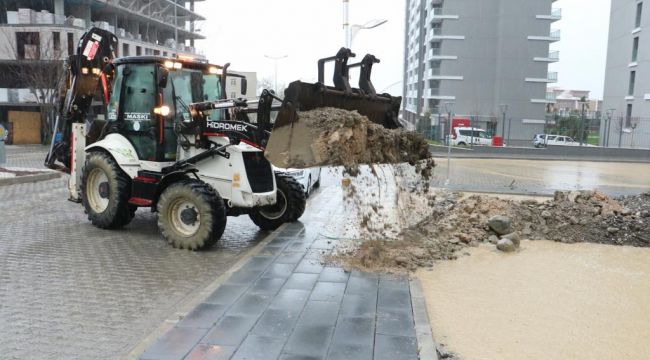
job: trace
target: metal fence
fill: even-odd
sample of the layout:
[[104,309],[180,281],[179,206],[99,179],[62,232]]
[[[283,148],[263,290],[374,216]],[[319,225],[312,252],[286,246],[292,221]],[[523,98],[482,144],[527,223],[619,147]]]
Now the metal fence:
[[650,118],[638,117],[616,116],[604,116],[602,120],[603,125],[600,134],[601,140],[600,145],[606,147],[628,148],[641,149],[650,149]]

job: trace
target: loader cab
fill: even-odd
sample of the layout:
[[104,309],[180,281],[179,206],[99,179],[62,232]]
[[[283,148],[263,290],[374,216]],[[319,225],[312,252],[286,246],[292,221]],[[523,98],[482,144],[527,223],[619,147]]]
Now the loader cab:
[[[159,162],[175,162],[178,144],[175,126],[182,122],[187,123],[191,122],[188,105],[199,101],[217,100],[222,98],[222,77],[219,67],[199,62],[157,57],[128,57],[115,60],[114,78],[111,98],[107,106],[107,120],[118,126],[112,126],[133,144],[140,160]],[[219,111],[214,111],[210,116],[218,120],[223,114]]]

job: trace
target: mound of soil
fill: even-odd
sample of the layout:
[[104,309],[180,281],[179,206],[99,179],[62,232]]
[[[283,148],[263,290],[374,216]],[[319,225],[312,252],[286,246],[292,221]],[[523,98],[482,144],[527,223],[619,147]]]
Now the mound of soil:
[[487,225],[488,219],[496,215],[502,215],[511,219],[513,229],[522,239],[537,240],[552,240],[565,243],[589,242],[604,244],[650,247],[650,193],[613,199],[597,191],[576,191],[572,192],[557,192],[552,200],[542,202],[535,200],[512,200],[483,195],[473,195],[464,199],[445,193],[439,193],[430,201],[431,211],[422,221],[401,231],[394,239],[381,239],[375,238],[362,242],[353,248],[340,250],[332,255],[329,260],[347,267],[370,271],[395,272],[413,271],[419,267],[429,267],[439,260],[454,260],[466,246],[476,246],[482,242],[495,242],[499,237]]
[[431,158],[427,141],[421,135],[401,129],[392,130],[371,122],[368,118],[354,111],[326,107],[298,113],[298,119],[290,129],[286,127],[273,130],[275,139],[286,139],[284,147],[279,147],[278,141],[267,148],[266,155],[274,165],[286,168],[301,168],[315,166],[343,166],[348,174],[355,176],[359,174],[359,164],[388,164],[407,163],[414,165],[419,161]]

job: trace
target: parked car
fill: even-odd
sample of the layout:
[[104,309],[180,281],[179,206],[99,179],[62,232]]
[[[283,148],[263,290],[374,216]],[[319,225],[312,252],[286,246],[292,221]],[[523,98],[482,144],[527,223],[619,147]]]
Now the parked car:
[[[572,138],[568,136],[557,135],[545,134],[536,134],[533,140],[533,145],[537,148],[543,147],[547,145],[560,146],[580,146],[580,143],[576,141]],[[583,143],[582,147],[583,146],[593,147],[593,145]]]
[[321,167],[316,167],[305,169],[295,169],[291,168],[287,169],[275,168],[274,166],[274,170],[278,171],[283,172],[291,176],[295,179],[302,185],[305,190],[306,197],[308,197],[314,189],[318,188],[320,186],[321,174]]
[[492,146],[492,136],[488,132],[484,130],[479,128],[463,127],[457,127],[452,129],[451,144],[453,146],[466,146],[471,144],[476,145]]

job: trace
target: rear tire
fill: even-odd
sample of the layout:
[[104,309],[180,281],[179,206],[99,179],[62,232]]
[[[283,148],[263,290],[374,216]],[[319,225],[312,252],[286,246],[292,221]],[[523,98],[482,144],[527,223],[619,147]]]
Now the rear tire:
[[225,203],[218,193],[209,185],[199,180],[193,179],[183,179],[166,188],[161,195],[157,205],[158,217],[158,226],[164,238],[175,248],[193,250],[199,250],[208,248],[215,244],[221,237],[225,229],[227,218]]
[[276,204],[253,210],[249,215],[252,221],[263,230],[275,230],[284,223],[295,221],[301,217],[305,211],[306,203],[305,191],[302,185],[293,178],[284,174],[276,174],[277,194],[277,199]]
[[127,225],[134,217],[137,207],[129,204],[131,189],[131,179],[119,166],[111,156],[104,152],[98,151],[88,153],[81,179],[81,194],[82,204],[92,224],[103,229],[116,229]]

